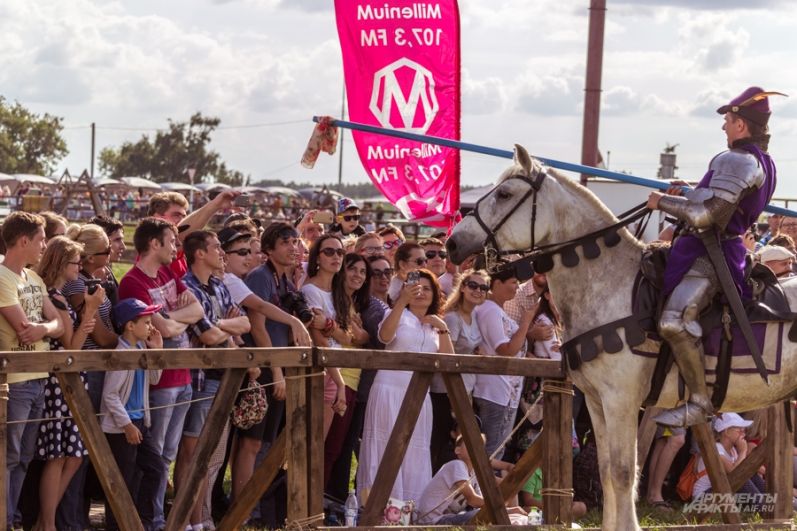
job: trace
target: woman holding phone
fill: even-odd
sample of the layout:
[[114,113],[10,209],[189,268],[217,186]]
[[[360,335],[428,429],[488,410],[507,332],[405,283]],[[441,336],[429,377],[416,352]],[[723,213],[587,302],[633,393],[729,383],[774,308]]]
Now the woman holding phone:
[[[454,353],[448,327],[441,316],[444,302],[443,294],[434,274],[425,269],[417,270],[417,282],[410,282],[415,275],[411,275],[397,296],[393,309],[386,314],[378,329],[379,340],[385,344],[385,349],[402,352]],[[369,395],[362,438],[357,481],[361,503],[365,503],[373,483],[412,376],[413,371],[378,371]],[[417,420],[403,462],[391,491],[391,497],[403,500],[418,500],[432,477],[430,447],[432,424],[432,406],[427,393]]]
[[395,301],[398,297],[405,282],[415,283],[418,278],[414,275],[408,276],[411,272],[416,271],[426,266],[427,262],[424,249],[419,244],[412,242],[407,242],[400,245],[395,254],[394,259],[395,274],[391,282],[388,292],[390,300]]

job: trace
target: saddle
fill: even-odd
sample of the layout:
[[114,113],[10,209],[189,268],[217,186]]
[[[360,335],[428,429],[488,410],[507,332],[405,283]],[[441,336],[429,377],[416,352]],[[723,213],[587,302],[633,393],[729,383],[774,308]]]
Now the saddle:
[[[775,322],[791,322],[788,336],[791,341],[797,341],[797,313],[790,308],[787,296],[774,273],[764,265],[756,262],[748,254],[746,262],[744,281],[751,289],[753,298],[743,301],[746,313],[751,324],[757,324]],[[649,337],[658,338],[657,325],[661,316],[664,300],[661,295],[665,269],[669,253],[669,246],[654,242],[644,250],[639,272],[635,281],[633,293],[633,312],[641,327]],[[718,293],[707,308],[701,314],[699,320],[705,339],[713,336],[720,338],[712,403],[719,408],[724,400],[730,374],[734,335],[731,331],[736,322],[728,309],[722,293]],[[673,358],[667,343],[662,341],[650,393],[645,403],[651,405],[657,401],[666,376],[672,366]]]
[[[753,261],[752,256],[747,255],[744,282],[751,287],[753,298],[743,302],[750,323],[781,322],[788,321],[793,323],[789,333],[789,340],[797,340],[797,313],[790,308],[787,296],[774,273],[764,265]],[[644,249],[639,272],[636,279],[633,292],[633,311],[644,331],[655,335],[664,301],[661,295],[665,269],[669,253],[669,246],[653,244]],[[722,294],[718,293],[707,308],[701,313],[699,321],[704,334],[723,326],[724,303]]]

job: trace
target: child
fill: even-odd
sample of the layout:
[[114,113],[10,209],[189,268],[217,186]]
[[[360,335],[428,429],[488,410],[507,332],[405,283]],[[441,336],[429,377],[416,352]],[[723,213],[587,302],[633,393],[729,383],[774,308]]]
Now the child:
[[[144,433],[150,425],[149,402],[149,385],[159,382],[161,374],[160,370],[135,369],[131,370],[106,372],[101,403],[101,425],[125,483],[131,492],[135,477],[138,445],[143,441]],[[116,349],[129,349],[162,348],[163,344],[162,336],[152,324],[151,316],[161,310],[161,305],[148,305],[137,299],[129,298],[121,301],[113,308],[117,326],[121,331]],[[117,529],[116,521],[109,506],[106,502],[106,529]]]
[[[457,458],[444,464],[434,476],[423,492],[418,505],[418,524],[451,525],[462,525],[468,523],[484,504],[478,484],[473,474],[473,467],[462,436],[456,439],[454,452]],[[464,512],[466,505],[474,508]],[[458,490],[458,494],[452,494]]]

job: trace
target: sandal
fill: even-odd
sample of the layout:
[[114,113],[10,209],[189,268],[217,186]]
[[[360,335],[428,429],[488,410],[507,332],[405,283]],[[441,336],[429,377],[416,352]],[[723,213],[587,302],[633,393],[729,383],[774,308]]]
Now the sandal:
[[657,501],[648,501],[654,510],[664,511],[665,512],[669,512],[673,511],[673,507],[668,501],[664,500]]

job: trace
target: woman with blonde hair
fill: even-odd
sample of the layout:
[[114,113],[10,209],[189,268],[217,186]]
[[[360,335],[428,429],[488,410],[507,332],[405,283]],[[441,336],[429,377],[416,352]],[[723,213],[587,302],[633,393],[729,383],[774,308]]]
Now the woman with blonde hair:
[[[80,269],[77,278],[66,283],[63,289],[63,293],[82,319],[93,317],[96,321],[95,327],[82,346],[82,350],[114,349],[118,339],[113,327],[111,315],[112,303],[105,294],[98,308],[86,308],[85,303],[86,293],[93,293],[100,288],[100,283],[104,276],[104,269],[108,263],[111,252],[110,243],[105,231],[99,225],[87,224],[82,226],[71,226],[66,234],[68,238],[83,245],[83,251],[80,256]],[[104,379],[104,372],[88,372],[87,377],[90,397],[94,406],[98,411]]]
[[[478,353],[478,348],[482,341],[474,309],[485,301],[489,290],[490,280],[488,274],[481,270],[470,270],[464,272],[453,286],[444,308],[444,321],[448,326],[455,354],[471,354]],[[451,406],[443,380],[439,374],[435,374],[430,389],[430,395],[433,411],[433,425],[431,443],[432,466],[434,474],[448,461],[456,458],[451,433],[455,425]],[[475,375],[462,373],[462,378],[469,395],[472,393],[476,379]]]
[[[38,528],[48,531],[56,529],[56,509],[73,476],[80,467],[86,455],[86,451],[75,422],[63,397],[56,375],[51,373],[45,385],[45,406],[36,446],[36,458],[45,461],[39,486],[40,508]],[[50,339],[50,350],[80,350],[95,325],[94,315],[104,296],[102,288],[84,298],[87,317],[81,321],[78,314],[63,295],[63,289],[66,283],[77,279],[80,269],[83,246],[63,236],[55,236],[50,240],[36,271],[48,287],[48,293],[64,324],[64,334],[58,339]],[[81,378],[85,380],[85,373],[80,372]]]

